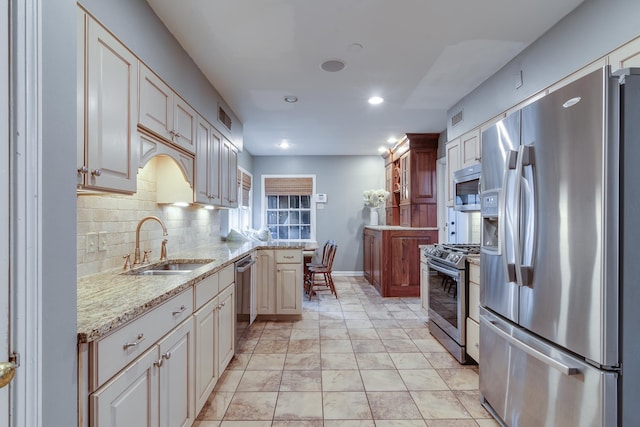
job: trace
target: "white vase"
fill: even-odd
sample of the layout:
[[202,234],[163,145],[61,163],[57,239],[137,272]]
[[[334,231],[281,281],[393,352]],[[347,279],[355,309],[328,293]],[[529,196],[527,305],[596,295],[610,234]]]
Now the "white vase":
[[379,224],[379,216],[377,208],[370,208],[370,225],[374,226]]

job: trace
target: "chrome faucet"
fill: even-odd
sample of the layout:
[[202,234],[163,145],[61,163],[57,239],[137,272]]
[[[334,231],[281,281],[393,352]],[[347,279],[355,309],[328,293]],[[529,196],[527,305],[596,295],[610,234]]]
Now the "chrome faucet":
[[[134,260],[133,265],[141,264],[140,255],[140,249],[139,238],[141,226],[148,220],[154,220],[158,222],[161,226],[163,230],[163,237],[168,235],[166,227],[162,220],[156,216],[147,216],[142,219],[138,224],[136,230],[136,238],[135,245]],[[162,245],[161,256],[160,260],[166,260],[166,240],[165,238]]]

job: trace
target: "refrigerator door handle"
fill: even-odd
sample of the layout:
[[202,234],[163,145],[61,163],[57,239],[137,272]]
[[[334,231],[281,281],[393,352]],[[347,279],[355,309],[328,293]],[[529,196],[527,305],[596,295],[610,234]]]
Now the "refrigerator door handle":
[[532,357],[568,376],[580,374],[580,370],[575,367],[571,367],[563,363],[558,361],[534,348],[524,343],[501,329],[497,326],[495,321],[487,320],[484,324],[488,326],[494,333],[498,335],[512,345],[523,351]]
[[517,208],[519,212],[517,225],[519,228],[516,260],[517,264],[517,271],[519,283],[523,286],[531,286],[533,279],[533,275],[534,267],[533,263],[536,238],[537,213],[535,179],[535,164],[534,147],[530,145],[524,145],[520,147],[518,178],[519,182]]
[[503,175],[502,190],[500,194],[501,198],[499,206],[499,231],[500,240],[499,244],[504,266],[505,277],[507,282],[516,282],[516,264],[510,261],[515,259],[513,239],[510,243],[507,240],[507,229],[512,237],[516,236],[512,226],[517,222],[511,221],[511,214],[513,214],[509,208],[508,201],[510,195],[509,190],[509,177],[512,170],[517,169],[518,160],[518,152],[511,150],[506,153],[506,161]]

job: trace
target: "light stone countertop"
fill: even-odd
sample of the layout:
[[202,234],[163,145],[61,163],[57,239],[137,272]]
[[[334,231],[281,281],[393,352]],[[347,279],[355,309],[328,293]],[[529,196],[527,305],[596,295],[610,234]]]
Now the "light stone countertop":
[[222,242],[175,254],[169,257],[170,260],[191,260],[212,259],[215,260],[189,273],[178,275],[132,275],[122,274],[123,270],[119,269],[79,278],[77,282],[77,326],[79,343],[91,342],[107,334],[141,315],[223,268],[233,263],[240,258],[258,248],[267,249],[310,249],[318,246],[297,242],[293,243],[285,242]]
[[471,256],[467,256],[467,259],[470,264],[472,264],[480,266],[480,256],[478,255],[475,255]]

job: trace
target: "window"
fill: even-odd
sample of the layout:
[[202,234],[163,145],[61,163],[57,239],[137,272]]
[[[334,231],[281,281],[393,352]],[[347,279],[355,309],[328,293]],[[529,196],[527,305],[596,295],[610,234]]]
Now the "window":
[[315,176],[263,176],[264,202],[264,221],[274,240],[315,240],[315,209],[312,209],[312,196],[315,185]]
[[238,208],[229,210],[229,226],[238,230],[245,230],[252,227],[252,192],[253,194],[252,183],[253,179],[251,174],[239,166],[238,171],[237,185],[238,197]]

